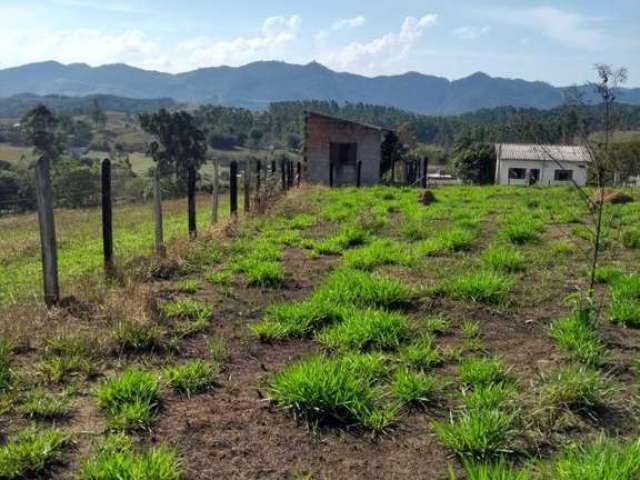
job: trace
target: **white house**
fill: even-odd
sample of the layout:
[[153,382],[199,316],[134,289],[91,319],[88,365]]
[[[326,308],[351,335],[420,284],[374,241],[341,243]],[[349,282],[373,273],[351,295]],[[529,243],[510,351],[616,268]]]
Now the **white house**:
[[591,161],[590,153],[585,147],[577,146],[518,144],[496,144],[496,172],[495,183],[503,185],[565,185],[574,183],[580,186],[586,185],[588,176],[588,167]]

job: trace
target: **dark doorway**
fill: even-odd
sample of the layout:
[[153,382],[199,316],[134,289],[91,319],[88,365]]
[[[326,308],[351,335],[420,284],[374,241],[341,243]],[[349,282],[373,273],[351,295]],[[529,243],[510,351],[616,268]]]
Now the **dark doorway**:
[[529,186],[530,185],[535,185],[539,183],[540,181],[540,169],[530,169],[528,175]]
[[355,185],[357,180],[357,143],[336,143],[332,142],[330,145],[330,161],[334,171],[334,181],[336,185]]

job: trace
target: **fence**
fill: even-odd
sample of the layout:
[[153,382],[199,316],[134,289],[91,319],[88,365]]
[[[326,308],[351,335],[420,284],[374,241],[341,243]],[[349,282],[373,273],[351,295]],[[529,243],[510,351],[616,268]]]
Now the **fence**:
[[[199,230],[227,216],[237,218],[240,214],[238,207],[240,196],[243,202],[243,214],[260,214],[269,206],[274,198],[296,185],[300,185],[302,170],[300,162],[286,161],[266,163],[259,160],[233,161],[229,163],[230,176],[228,193],[220,175],[222,168],[218,161],[214,165],[214,178],[210,193],[195,194],[194,188],[188,188],[194,194],[175,198],[162,198],[169,192],[158,175],[152,179],[152,202],[131,197],[128,190],[121,189],[110,160],[102,161],[98,188],[92,192],[100,208],[73,210],[53,210],[57,199],[52,191],[48,161],[41,159],[36,166],[37,221],[39,226],[38,240],[34,232],[35,214],[14,215],[0,218],[0,262],[3,266],[0,276],[0,303],[15,297],[15,293],[42,271],[45,303],[50,306],[60,301],[59,276],[65,277],[102,267],[107,278],[113,274],[116,260],[147,254],[152,247],[160,256],[164,254],[166,241],[183,235],[195,238]],[[56,229],[55,217],[62,222],[62,236]],[[70,195],[77,186],[70,184],[64,193]],[[57,250],[61,245],[64,255],[60,263]],[[191,187],[195,184],[195,173],[188,178]],[[36,257],[38,249],[41,253],[41,264],[39,268]],[[188,208],[183,207],[186,199]]]

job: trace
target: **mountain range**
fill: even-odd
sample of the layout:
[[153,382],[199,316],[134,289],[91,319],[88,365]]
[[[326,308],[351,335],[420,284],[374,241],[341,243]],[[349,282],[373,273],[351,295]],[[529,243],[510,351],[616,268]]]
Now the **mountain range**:
[[[527,107],[546,109],[561,105],[565,100],[567,88],[555,87],[547,83],[492,77],[480,72],[458,80],[451,81],[445,78],[413,72],[391,76],[367,77],[355,74],[335,72],[316,62],[300,65],[272,61],[256,62],[240,67],[211,67],[178,74],[149,71],[122,64],[116,64],[94,67],[84,64],[65,65],[49,61],[0,70],[0,98],[23,94],[81,96],[100,94],[141,99],[172,99],[178,102],[197,104],[207,103],[246,107],[256,110],[265,109],[271,102],[299,100],[331,100],[341,103],[364,103],[391,106],[416,113],[449,115],[502,106]],[[620,90],[619,102],[640,105],[640,88]],[[589,87],[581,86],[588,100],[593,98]]]

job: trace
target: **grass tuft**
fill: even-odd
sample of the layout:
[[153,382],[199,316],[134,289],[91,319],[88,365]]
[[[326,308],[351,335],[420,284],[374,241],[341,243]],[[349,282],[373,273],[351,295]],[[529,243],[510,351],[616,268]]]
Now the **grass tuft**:
[[368,245],[361,248],[349,251],[345,253],[343,262],[345,266],[356,269],[370,271],[378,267],[388,265],[403,265],[407,266],[411,264],[413,258],[407,251],[407,245],[389,240],[377,240]]
[[605,347],[600,337],[588,312],[584,314],[576,313],[568,317],[556,320],[550,325],[549,332],[550,337],[563,349],[567,351],[572,358],[587,365],[598,366],[603,363],[605,355]]
[[129,369],[118,376],[106,380],[96,389],[95,393],[98,404],[107,417],[109,426],[114,429],[131,430],[150,427],[155,420],[155,416],[158,405],[159,382],[157,377],[149,372],[136,369]]
[[492,385],[497,385],[507,383],[511,380],[503,363],[500,359],[493,357],[488,357],[484,358],[470,358],[463,361],[459,368],[458,375],[461,382],[468,387],[473,388],[486,387]]
[[42,475],[51,464],[61,460],[63,450],[68,442],[68,436],[54,429],[39,431],[30,429],[21,432],[0,447],[0,478],[7,479],[21,479],[31,475]]
[[170,387],[177,393],[189,397],[193,394],[204,392],[212,387],[218,374],[218,370],[213,364],[200,360],[193,360],[181,366],[165,369],[164,375]]
[[396,400],[405,405],[418,405],[427,403],[432,401],[436,387],[436,381],[434,377],[426,375],[421,372],[417,372],[404,368],[396,371],[391,386],[393,394]]
[[445,283],[441,290],[447,295],[453,298],[463,300],[471,300],[477,302],[492,304],[501,304],[505,302],[513,284],[512,280],[502,274],[487,270],[483,270],[475,273],[466,274],[456,277]]
[[47,421],[64,418],[69,414],[69,401],[65,398],[59,398],[39,391],[30,392],[25,402],[18,406],[16,410],[25,417],[37,420],[42,420]]
[[602,403],[605,398],[611,393],[611,389],[599,371],[584,367],[566,367],[543,379],[540,391],[540,403],[542,408],[578,410],[594,407]]
[[482,258],[484,264],[488,268],[498,272],[509,273],[520,272],[525,270],[526,258],[522,253],[510,246],[494,246],[486,250]]

